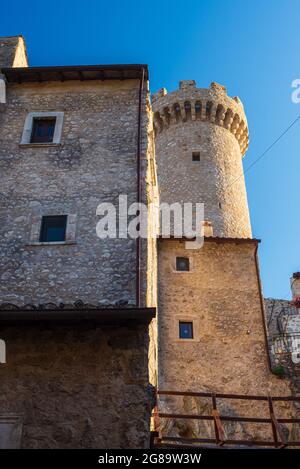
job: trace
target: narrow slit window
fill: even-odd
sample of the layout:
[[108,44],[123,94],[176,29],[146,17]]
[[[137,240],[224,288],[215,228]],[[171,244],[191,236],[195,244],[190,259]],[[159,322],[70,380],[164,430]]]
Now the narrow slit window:
[[180,321],[179,324],[179,338],[182,339],[193,339],[193,323],[191,322],[184,322]]
[[51,143],[53,142],[56,120],[56,118],[34,118],[33,120],[31,138],[30,143]]
[[176,270],[179,271],[189,271],[190,269],[190,267],[189,258],[183,257],[176,257]]
[[42,217],[41,229],[40,234],[40,242],[61,242],[65,241],[66,237],[67,215],[63,215],[59,216],[46,216]]
[[192,155],[192,161],[195,162],[200,162],[200,152],[193,152]]

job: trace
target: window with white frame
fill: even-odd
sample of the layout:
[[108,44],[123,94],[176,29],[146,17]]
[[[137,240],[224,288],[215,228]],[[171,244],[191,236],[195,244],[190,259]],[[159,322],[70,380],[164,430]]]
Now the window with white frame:
[[51,213],[49,214],[33,216],[31,220],[30,244],[37,244],[41,245],[46,244],[71,244],[75,243],[76,237],[76,230],[77,214],[55,214]]
[[31,112],[26,116],[21,142],[22,145],[30,145],[59,144],[61,140],[64,112]]

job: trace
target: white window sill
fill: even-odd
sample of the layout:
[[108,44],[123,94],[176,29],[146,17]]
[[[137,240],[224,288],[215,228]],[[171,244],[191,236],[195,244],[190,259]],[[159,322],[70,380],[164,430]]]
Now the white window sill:
[[49,246],[66,245],[72,245],[76,244],[76,241],[72,240],[67,240],[65,241],[47,242],[33,242],[27,243],[27,246]]
[[46,142],[48,143],[20,143],[19,146],[22,147],[26,148],[29,147],[57,147],[61,145],[60,143]]

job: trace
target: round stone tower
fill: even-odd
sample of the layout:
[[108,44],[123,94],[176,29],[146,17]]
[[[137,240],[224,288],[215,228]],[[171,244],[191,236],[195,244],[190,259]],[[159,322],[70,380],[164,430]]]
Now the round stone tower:
[[251,238],[251,229],[243,170],[242,158],[248,148],[248,133],[247,122],[242,103],[238,97],[231,98],[227,95],[225,87],[212,82],[209,89],[197,88],[194,80],[180,82],[179,90],[168,94],[164,88],[152,96],[152,105],[154,117],[155,142],[160,192],[160,201],[169,203],[180,202],[204,203],[204,219],[212,224],[213,236]]

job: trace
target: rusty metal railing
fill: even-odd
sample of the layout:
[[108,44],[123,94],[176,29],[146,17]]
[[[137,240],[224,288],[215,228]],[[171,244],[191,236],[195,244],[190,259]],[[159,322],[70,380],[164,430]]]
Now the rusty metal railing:
[[[159,447],[163,446],[172,447],[193,447],[209,445],[223,446],[225,445],[269,447],[279,448],[292,447],[300,447],[300,440],[287,440],[282,428],[280,424],[300,424],[300,418],[277,418],[274,408],[274,403],[279,402],[300,402],[300,397],[292,396],[273,396],[267,395],[263,396],[255,395],[228,394],[218,393],[171,391],[158,390],[156,404],[152,414],[154,431],[152,433],[152,447]],[[195,438],[188,438],[164,435],[161,431],[161,425],[160,423],[162,418],[172,419],[195,420],[209,421],[213,423],[214,431],[214,438],[199,437]],[[212,409],[210,414],[187,414],[159,411],[159,396],[180,396],[201,397],[210,399]],[[222,399],[261,401],[266,402],[268,409],[268,417],[233,416],[220,414],[218,407],[218,401]],[[223,426],[223,422],[244,422],[270,425],[272,440],[267,440],[251,438],[245,439],[228,439]],[[297,411],[298,410],[294,409],[295,413],[299,415]]]

